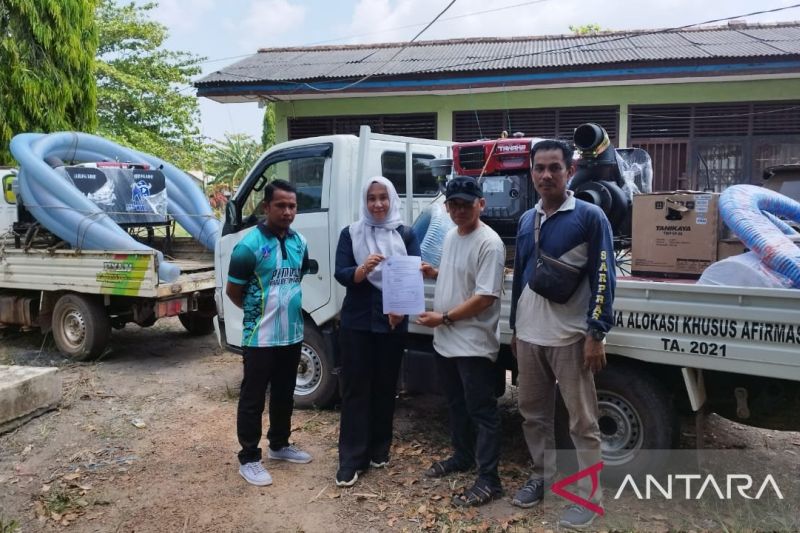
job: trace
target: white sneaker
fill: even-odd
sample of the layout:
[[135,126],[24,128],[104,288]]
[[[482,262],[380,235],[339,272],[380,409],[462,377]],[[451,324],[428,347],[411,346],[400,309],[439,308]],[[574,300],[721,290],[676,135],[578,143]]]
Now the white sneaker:
[[261,462],[257,461],[244,464],[240,466],[239,471],[240,475],[249,483],[256,486],[267,486],[272,484],[272,478],[268,471],[263,466]]
[[283,460],[294,463],[305,464],[312,461],[311,455],[292,444],[291,444],[276,451],[269,448],[268,453],[269,459],[276,460]]

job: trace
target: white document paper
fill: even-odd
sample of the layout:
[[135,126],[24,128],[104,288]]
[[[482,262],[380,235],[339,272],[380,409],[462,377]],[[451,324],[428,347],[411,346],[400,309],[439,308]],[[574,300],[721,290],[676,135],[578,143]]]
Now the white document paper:
[[424,290],[423,276],[421,270],[421,258],[417,256],[390,256],[382,263],[382,280],[383,310],[385,314],[391,313],[403,315],[416,315],[425,311]]

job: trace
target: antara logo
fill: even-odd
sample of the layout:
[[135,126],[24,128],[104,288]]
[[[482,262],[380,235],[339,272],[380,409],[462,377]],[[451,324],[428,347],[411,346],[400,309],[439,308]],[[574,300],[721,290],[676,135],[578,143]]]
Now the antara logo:
[[[704,476],[697,474],[668,474],[662,485],[655,476],[649,474],[645,476],[644,493],[639,488],[632,475],[627,474],[614,497],[615,500],[620,498],[626,488],[632,490],[638,500],[651,500],[651,496],[658,497],[657,491],[666,500],[673,500],[673,488],[685,487],[683,491],[678,490],[675,497],[680,498],[682,493],[686,500],[698,500],[705,494],[716,495],[719,500],[730,500],[737,496],[745,499],[760,499],[763,494],[769,487],[781,501],[784,497],[771,473],[766,476],[754,496],[750,495],[750,491],[754,488],[753,479],[749,474],[727,474],[722,484],[718,483],[716,478],[711,474]],[[694,487],[697,492],[692,492],[692,481],[699,481]],[[734,487],[738,496],[734,492]]]
[[601,516],[604,516],[604,509],[600,506],[569,491],[563,488],[574,483],[585,477],[590,477],[592,482],[592,489],[589,497],[592,498],[595,494],[599,486],[599,473],[603,467],[603,461],[600,462],[552,484],[551,488],[552,492]]

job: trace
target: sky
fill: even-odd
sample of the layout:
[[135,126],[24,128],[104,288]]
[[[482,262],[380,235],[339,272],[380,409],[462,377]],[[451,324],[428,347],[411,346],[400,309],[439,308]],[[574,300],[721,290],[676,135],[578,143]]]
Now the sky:
[[[202,64],[203,75],[220,70],[261,48],[408,41],[449,4],[450,0],[159,0],[154,17],[168,28],[170,36],[165,45],[169,49],[186,51],[207,58]],[[661,0],[657,2],[643,0],[493,0],[456,0],[449,10],[417,40],[428,40],[467,37],[555,35],[570,33],[569,25],[599,24],[603,29],[618,30],[668,28],[794,5],[798,0]],[[210,139],[222,139],[227,134],[240,132],[260,139],[263,111],[255,103],[239,104],[222,104],[200,97],[201,133]],[[800,6],[775,13],[745,17],[746,22],[800,21]]]

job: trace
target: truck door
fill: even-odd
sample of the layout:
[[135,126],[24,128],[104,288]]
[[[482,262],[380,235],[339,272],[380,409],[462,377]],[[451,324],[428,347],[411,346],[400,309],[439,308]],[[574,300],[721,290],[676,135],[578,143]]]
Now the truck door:
[[0,197],[0,233],[11,232],[13,224],[17,218],[16,196],[13,189],[13,182],[16,177],[16,173],[11,173],[10,169],[0,169],[0,185],[2,185],[2,197]]
[[328,207],[332,146],[328,143],[286,148],[269,154],[259,162],[228,204],[222,234],[215,253],[215,265],[217,274],[217,301],[222,303],[226,343],[236,347],[241,346],[242,330],[242,310],[234,305],[224,293],[231,252],[236,244],[248,232],[255,229],[256,224],[264,218],[261,208],[264,187],[273,179],[283,179],[293,184],[297,189],[298,212],[292,228],[304,236],[308,243],[309,258],[318,262],[320,275],[309,274],[304,277],[302,285],[304,310],[310,313],[326,304],[330,298],[330,275],[322,275],[331,271],[328,225],[329,216]]

